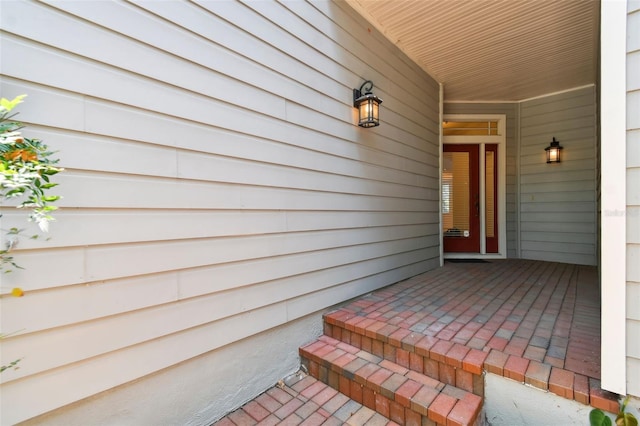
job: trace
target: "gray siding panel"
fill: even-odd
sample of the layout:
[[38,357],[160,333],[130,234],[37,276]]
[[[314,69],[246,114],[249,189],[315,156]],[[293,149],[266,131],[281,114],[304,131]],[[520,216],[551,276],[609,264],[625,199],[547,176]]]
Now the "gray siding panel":
[[[596,109],[594,87],[589,87],[523,102],[520,106],[521,137],[520,144],[520,180],[521,236],[522,258],[596,265],[597,221],[596,189]],[[562,152],[562,162],[558,164],[546,164],[544,148],[548,146],[554,136],[564,148]]]
[[[445,103],[444,112],[452,114],[506,114],[507,120],[507,179],[506,185],[507,207],[507,239],[508,257],[517,257],[596,265],[596,163],[596,125],[594,89],[590,87],[518,103],[497,104],[493,103]],[[544,149],[554,136],[565,146],[562,164],[546,164]]]

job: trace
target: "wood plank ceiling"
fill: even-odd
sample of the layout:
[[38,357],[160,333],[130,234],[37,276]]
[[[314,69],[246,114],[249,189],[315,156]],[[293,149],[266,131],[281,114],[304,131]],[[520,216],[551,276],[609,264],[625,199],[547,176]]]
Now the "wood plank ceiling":
[[599,2],[592,0],[347,0],[349,4],[433,77],[444,85],[445,101],[518,101],[586,85],[596,83],[598,59]]

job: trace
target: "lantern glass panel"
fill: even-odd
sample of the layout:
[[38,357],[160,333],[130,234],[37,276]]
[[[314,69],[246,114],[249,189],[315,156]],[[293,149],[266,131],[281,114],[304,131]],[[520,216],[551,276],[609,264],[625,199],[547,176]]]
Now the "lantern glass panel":
[[379,125],[379,107],[378,103],[373,97],[369,97],[360,101],[359,106],[359,125],[362,127],[373,127]]
[[560,150],[556,147],[550,147],[547,151],[547,162],[550,163],[559,162],[560,160]]

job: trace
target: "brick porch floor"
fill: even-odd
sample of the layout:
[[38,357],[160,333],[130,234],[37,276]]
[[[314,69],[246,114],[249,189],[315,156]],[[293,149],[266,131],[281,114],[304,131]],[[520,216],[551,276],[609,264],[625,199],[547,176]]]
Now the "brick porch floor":
[[[325,315],[325,334],[414,370],[413,355],[422,354],[452,365],[458,363],[471,371],[475,368],[516,380],[554,393],[560,396],[612,412],[617,412],[616,396],[600,389],[600,309],[599,286],[596,268],[569,264],[510,259],[488,261],[484,263],[447,263],[443,267],[384,288],[357,299]],[[271,411],[259,424],[331,424],[333,415],[319,405],[316,411],[311,410],[296,423]],[[442,371],[427,372],[428,362],[415,362],[418,371],[447,383]],[[243,408],[224,419],[218,424],[255,424],[242,422],[227,423],[244,412],[257,425],[259,421]],[[371,415],[364,424],[387,424],[388,420]],[[303,393],[307,386],[325,386],[309,377],[299,388]],[[342,423],[359,424],[342,417]],[[289,393],[295,398],[296,388]],[[264,423],[267,418],[277,423]],[[249,404],[260,403],[259,399]]]

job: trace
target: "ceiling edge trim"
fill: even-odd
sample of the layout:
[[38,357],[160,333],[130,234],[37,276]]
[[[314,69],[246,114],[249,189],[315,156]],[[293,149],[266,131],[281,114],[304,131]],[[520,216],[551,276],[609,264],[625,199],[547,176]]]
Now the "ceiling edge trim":
[[515,101],[513,100],[445,100],[444,103],[447,104],[517,104],[529,101],[543,98],[560,94],[567,93],[583,89],[589,87],[594,87],[597,85],[594,83],[585,85],[579,86],[563,90],[544,94],[533,97]]
[[518,101],[518,103],[525,102],[538,99],[543,98],[550,96],[566,93],[583,89],[589,87],[594,87],[597,85],[594,83],[593,83],[585,85],[579,86],[572,88],[554,92],[549,93],[525,99]]
[[515,104],[521,102],[522,101],[506,100],[485,100],[487,101],[479,100],[451,100],[449,101],[444,101],[445,104],[449,104],[447,103],[454,104],[510,104],[508,103]]

